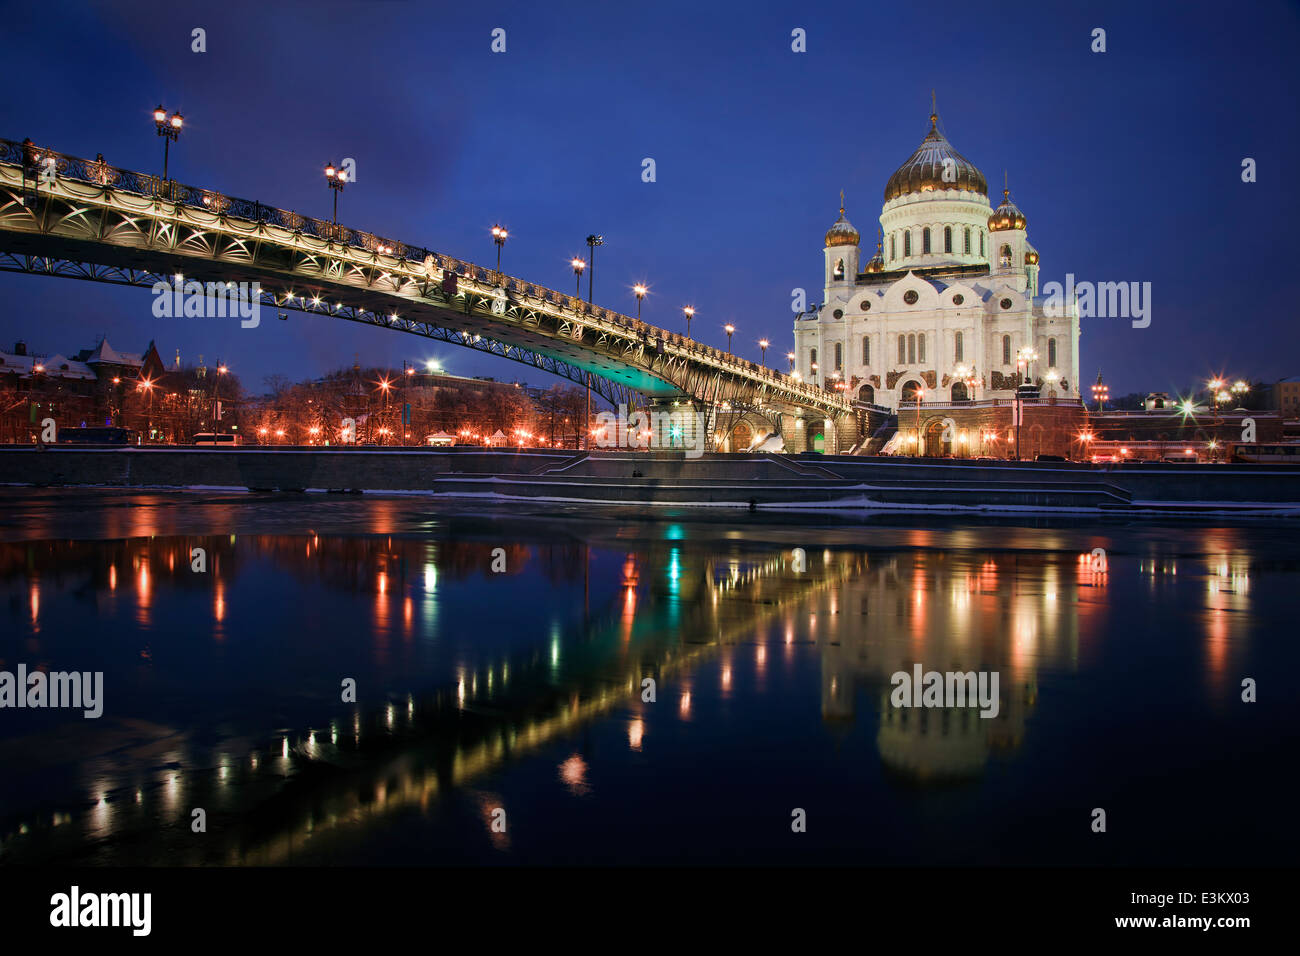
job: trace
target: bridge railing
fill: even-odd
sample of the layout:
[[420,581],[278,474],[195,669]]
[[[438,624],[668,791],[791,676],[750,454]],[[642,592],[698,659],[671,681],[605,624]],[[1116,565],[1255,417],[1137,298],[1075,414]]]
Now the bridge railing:
[[100,155],[93,161],[37,146],[30,139],[20,142],[0,138],[0,164],[22,167],[24,177],[32,180],[32,189],[38,193],[43,172],[51,169],[56,179],[69,179],[232,218],[275,226],[298,234],[348,246],[376,257],[382,255],[433,266],[437,269],[521,295],[531,296],[622,332],[638,332],[646,341],[655,340],[732,371],[770,382],[786,392],[822,404],[849,404],[842,398],[780,372],[669,331],[558,291],[428,249],[287,210],[111,165]]

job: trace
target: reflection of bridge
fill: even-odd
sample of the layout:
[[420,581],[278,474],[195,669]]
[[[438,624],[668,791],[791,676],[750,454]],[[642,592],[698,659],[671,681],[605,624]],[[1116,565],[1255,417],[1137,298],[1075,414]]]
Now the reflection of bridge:
[[[59,848],[81,853],[73,835],[83,827],[87,838],[115,840],[120,852],[133,853],[133,834],[186,816],[191,806],[207,807],[212,828],[228,835],[221,845],[185,842],[171,849],[188,863],[243,865],[290,863],[311,841],[332,831],[367,827],[405,810],[422,807],[625,707],[639,708],[641,679],[654,676],[664,696],[669,679],[686,678],[725,648],[751,638],[861,571],[862,559],[849,555],[812,555],[801,572],[779,553],[693,563],[678,548],[665,543],[629,554],[617,598],[571,639],[478,662],[459,671],[457,683],[422,698],[408,697],[324,720],[314,728],[277,733],[272,746],[241,752],[237,747],[214,754],[216,768],[168,772],[166,784],[149,788],[119,780],[115,798],[72,813],[56,812],[54,828],[28,819],[0,843],[0,852],[15,858]],[[190,584],[185,562],[192,543],[202,544],[225,563],[214,562],[214,624],[220,626],[225,613],[221,567],[234,568],[234,553],[219,537],[175,538],[114,544],[109,554],[128,569],[133,554],[142,570],[135,572],[145,588],[151,562],[158,580]],[[425,540],[307,539],[334,566],[353,567],[383,558],[383,568],[397,570],[387,557],[411,552],[411,568],[431,551]],[[103,577],[105,552],[81,542],[57,542],[39,549],[40,568],[72,566],[92,577]],[[254,554],[271,554],[291,568],[321,567],[301,556],[299,538],[266,536],[253,539]],[[0,572],[30,573],[18,559],[26,545],[0,546]],[[455,541],[456,549],[482,550],[476,569],[488,562],[493,541]],[[397,575],[379,594],[400,593]],[[437,543],[438,558],[445,560],[448,542]]]
[[686,400],[702,411],[711,434],[719,411],[761,416],[787,436],[798,419],[831,419],[860,429],[854,404],[843,396],[571,296],[428,250],[258,203],[39,148],[32,144],[0,140],[0,270],[150,287],[181,275],[184,290],[201,295],[205,284],[260,283],[260,304],[275,310],[291,309],[420,335],[527,364],[590,387],[613,404],[639,405]]

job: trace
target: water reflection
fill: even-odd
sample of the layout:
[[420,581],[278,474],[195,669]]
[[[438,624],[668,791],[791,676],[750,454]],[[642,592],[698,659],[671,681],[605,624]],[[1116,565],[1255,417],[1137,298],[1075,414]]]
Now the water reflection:
[[[102,668],[115,698],[102,727],[69,726],[60,714],[37,713],[3,744],[6,764],[37,755],[78,768],[75,794],[54,771],[0,804],[0,856],[15,861],[172,862],[256,864],[292,863],[321,841],[381,831],[409,811],[429,815],[456,790],[471,793],[486,841],[503,854],[515,844],[493,826],[494,811],[508,807],[501,774],[559,748],[543,772],[573,797],[598,801],[602,757],[574,744],[608,722],[639,760],[666,720],[688,735],[730,707],[753,719],[770,710],[794,715],[800,695],[815,695],[824,735],[861,726],[871,742],[851,760],[876,760],[888,781],[921,790],[979,780],[995,761],[1015,762],[1041,711],[1062,704],[1041,688],[1098,667],[1119,637],[1113,616],[1153,605],[1199,626],[1183,635],[1199,658],[1205,702],[1222,707],[1255,637],[1250,541],[1229,528],[1210,537],[1215,550],[1184,561],[1183,582],[1166,542],[1153,540],[1137,555],[1112,546],[1106,568],[1095,568],[1076,534],[1037,534],[1033,549],[1006,549],[986,531],[906,530],[886,548],[818,547],[795,559],[791,547],[749,543],[728,532],[695,540],[685,523],[618,539],[572,527],[542,539],[494,527],[479,540],[401,535],[398,506],[387,502],[374,513],[374,534],[222,534],[0,544],[0,593],[10,598],[2,660],[52,668]],[[918,664],[929,670],[999,673],[1001,694],[998,717],[982,720],[972,708],[897,709],[889,704],[890,676]],[[200,843],[184,839],[191,807],[207,808],[211,837]],[[345,676],[364,689],[354,704],[340,699]],[[814,662],[821,686],[801,684],[803,660]],[[191,571],[193,548],[206,549],[208,571]],[[649,676],[666,708],[641,696]],[[763,753],[763,741],[741,739],[740,748]],[[490,570],[503,549],[505,571]]]

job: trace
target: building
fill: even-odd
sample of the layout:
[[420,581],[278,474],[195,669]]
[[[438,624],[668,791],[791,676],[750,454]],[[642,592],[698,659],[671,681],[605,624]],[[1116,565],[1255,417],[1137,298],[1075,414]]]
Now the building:
[[855,399],[896,408],[921,398],[959,401],[1014,397],[1016,386],[1028,382],[1040,385],[1044,394],[1072,400],[1080,396],[1077,310],[1072,302],[1054,310],[1039,292],[1039,252],[1027,239],[1027,219],[1004,187],[1001,204],[991,207],[985,175],[948,142],[936,111],[931,113],[929,131],[912,155],[887,179],[879,222],[881,235],[874,256],[860,268],[860,235],[843,211],[826,234],[824,250],[825,284],[823,305],[797,317],[794,326],[797,371],[804,380],[846,389]]
[[96,347],[71,354],[34,352],[21,340],[9,351],[0,350],[0,441],[25,443],[34,439],[42,419],[53,418],[60,427],[79,427],[122,424],[127,398],[139,379],[157,381],[163,377],[165,368],[152,341],[142,354],[118,352],[104,338]]
[[1269,387],[1269,400],[1271,407],[1277,410],[1286,418],[1295,418],[1300,417],[1300,376],[1293,376],[1281,380]]
[[932,111],[924,140],[886,182],[876,252],[864,266],[860,264],[860,234],[846,217],[841,194],[840,216],[824,236],[824,303],[794,320],[796,373],[809,382],[845,391],[851,398],[897,410],[899,432],[887,450],[917,454],[1010,457],[1019,443],[1021,455],[1072,453],[1082,421],[1078,309],[1073,302],[1059,304],[1039,293],[1039,252],[1027,239],[1027,219],[1004,187],[999,206],[991,207],[985,175],[953,147],[943,132],[937,111]]

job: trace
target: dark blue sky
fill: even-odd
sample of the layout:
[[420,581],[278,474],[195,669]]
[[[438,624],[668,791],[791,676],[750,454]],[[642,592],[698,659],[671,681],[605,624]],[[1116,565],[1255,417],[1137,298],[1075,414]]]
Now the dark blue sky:
[[[170,164],[173,178],[323,217],[331,212],[323,162],[355,157],[359,178],[342,196],[339,218],[351,225],[489,265],[495,256],[488,229],[499,220],[512,231],[502,265],[515,275],[567,291],[574,282],[567,262],[593,230],[606,236],[596,260],[596,300],[634,315],[631,283],[647,281],[646,320],[681,329],[681,305],[696,304],[695,337],[724,345],[723,323],[735,323],[737,351],[758,359],[757,339],[768,337],[778,358],[791,346],[790,289],[821,299],[823,233],[836,217],[840,187],[870,256],[886,179],[924,137],[932,87],[951,142],[999,186],[1004,167],[1042,259],[1042,279],[1153,282],[1153,321],[1146,330],[1117,319],[1083,320],[1081,372],[1089,382],[1101,367],[1114,393],[1175,389],[1213,372],[1271,380],[1300,372],[1296,292],[1300,17],[1294,4],[668,3],[229,2],[4,3],[0,55],[8,77],[0,134],[141,170],[160,171],[162,150],[149,113],[159,101],[187,118]],[[550,384],[544,373],[440,343],[301,314],[244,331],[232,320],[154,319],[147,290],[0,274],[0,344],[23,338],[38,352],[76,351],[106,332],[115,347],[139,351],[153,338],[165,358],[224,360],[257,392],[268,373],[307,378],[353,360],[383,365],[438,356],[451,371]],[[1258,183],[1242,184],[1239,166],[1247,155],[1258,161]],[[1092,28],[1107,29],[1108,53],[1089,52]],[[207,30],[207,53],[190,52],[193,27]],[[494,27],[507,30],[507,53],[489,51]],[[807,30],[808,53],[792,53],[790,33]],[[657,161],[657,183],[640,181],[644,157]]]

